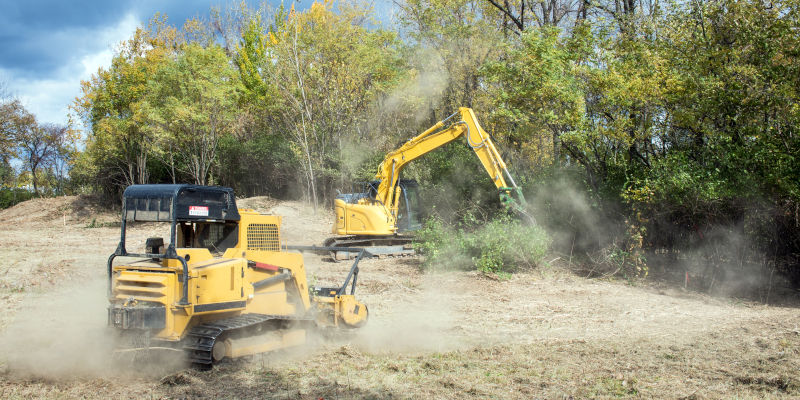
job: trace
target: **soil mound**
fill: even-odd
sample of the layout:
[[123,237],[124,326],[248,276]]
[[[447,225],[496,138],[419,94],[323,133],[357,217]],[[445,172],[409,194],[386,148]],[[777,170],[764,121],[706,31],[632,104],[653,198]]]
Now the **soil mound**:
[[78,195],[76,196],[64,196],[49,198],[37,198],[16,204],[16,205],[0,211],[0,223],[18,224],[23,223],[27,224],[34,223],[50,223],[59,221],[68,222],[84,221],[91,219],[99,219],[106,220],[116,215],[118,210],[114,209],[101,201],[100,197],[91,195]]

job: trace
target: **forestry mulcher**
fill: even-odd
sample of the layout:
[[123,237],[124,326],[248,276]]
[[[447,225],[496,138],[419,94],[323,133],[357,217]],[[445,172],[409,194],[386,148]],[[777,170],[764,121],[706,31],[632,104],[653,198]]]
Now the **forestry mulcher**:
[[[281,217],[261,214],[249,209],[237,209],[233,191],[229,188],[189,185],[132,185],[124,191],[120,243],[108,262],[109,295],[108,322],[118,336],[121,344],[116,352],[138,352],[143,350],[162,349],[183,352],[195,367],[208,368],[221,360],[266,352],[303,344],[310,330],[360,327],[367,321],[367,306],[355,300],[354,293],[358,271],[356,261],[342,286],[309,288],[301,254],[285,251],[280,242]],[[132,222],[169,223],[169,242],[158,236],[138,245],[143,251],[129,253],[126,244],[126,226]],[[165,228],[165,224],[153,224],[153,228]]]

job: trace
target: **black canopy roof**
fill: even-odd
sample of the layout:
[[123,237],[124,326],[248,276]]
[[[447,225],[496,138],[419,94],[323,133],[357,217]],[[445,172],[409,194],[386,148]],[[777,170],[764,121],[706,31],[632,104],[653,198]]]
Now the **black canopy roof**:
[[215,220],[238,221],[240,217],[236,206],[234,193],[231,188],[214,186],[205,186],[185,184],[150,184],[148,185],[132,185],[125,189],[123,196],[123,218],[130,221],[169,222],[173,220],[180,221],[200,221]]

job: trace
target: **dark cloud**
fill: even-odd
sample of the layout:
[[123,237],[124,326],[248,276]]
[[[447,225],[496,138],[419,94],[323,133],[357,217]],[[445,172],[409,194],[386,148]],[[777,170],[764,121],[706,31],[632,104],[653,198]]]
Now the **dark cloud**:
[[0,67],[18,74],[29,76],[52,73],[69,59],[98,50],[99,44],[86,43],[86,36],[92,29],[115,24],[120,20],[130,6],[127,1],[44,1],[40,0],[26,1],[7,0],[0,5]]
[[[205,18],[213,5],[226,5],[228,1],[210,0],[180,0],[166,1],[148,0],[144,1],[122,0],[69,1],[59,0],[0,0],[0,67],[19,76],[30,77],[51,75],[64,65],[89,54],[107,49],[115,44],[102,42],[96,32],[114,27],[127,15],[132,14],[141,23],[146,23],[157,11],[166,14],[173,25],[181,25],[187,18],[197,16]],[[260,2],[248,1],[254,5]]]
[[109,19],[114,20],[131,7],[131,1],[88,1],[84,0],[68,1],[38,0],[21,1],[9,0],[3,2],[0,18],[0,30],[9,30],[9,25],[24,26],[28,29],[57,30],[72,27],[94,26],[107,24]]
[[[137,25],[145,24],[157,12],[168,15],[168,22],[178,27],[188,18],[196,16],[206,20],[212,6],[238,6],[240,0],[10,0],[0,0],[0,83],[6,83],[10,92],[23,100],[28,108],[44,121],[62,123],[66,118],[67,106],[79,93],[80,79],[86,79],[100,67],[109,65],[113,47],[130,36]],[[386,7],[392,0],[371,0],[379,19],[392,11]],[[265,2],[270,8],[279,5],[282,0],[244,0],[252,7],[262,8]],[[294,6],[300,11],[310,6],[312,0],[302,0]],[[287,8],[293,0],[283,0]]]

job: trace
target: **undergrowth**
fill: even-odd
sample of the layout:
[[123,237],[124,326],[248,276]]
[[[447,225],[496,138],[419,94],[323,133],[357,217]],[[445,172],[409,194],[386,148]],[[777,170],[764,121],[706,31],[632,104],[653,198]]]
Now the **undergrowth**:
[[541,226],[527,225],[507,217],[502,217],[497,219],[482,223],[462,224],[467,226],[455,227],[446,225],[440,219],[434,218],[429,219],[418,233],[415,248],[426,257],[423,267],[431,269],[454,269],[469,270],[476,269],[484,273],[496,274],[502,277],[523,269],[531,269],[541,265],[550,244],[550,238]]
[[29,200],[35,197],[34,193],[24,189],[16,188],[8,188],[4,187],[0,189],[0,209],[4,209],[15,205],[21,202]]

